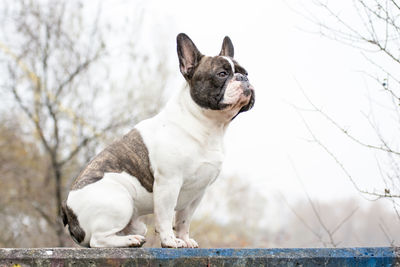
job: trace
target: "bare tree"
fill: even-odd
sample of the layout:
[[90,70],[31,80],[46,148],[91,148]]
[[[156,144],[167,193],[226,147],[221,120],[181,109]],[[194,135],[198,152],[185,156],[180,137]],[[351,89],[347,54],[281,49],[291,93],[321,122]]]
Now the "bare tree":
[[[347,222],[350,220],[359,208],[358,206],[354,208],[344,217],[340,219],[340,221],[330,219],[328,224],[327,221],[329,220],[324,219],[321,213],[320,209],[318,209],[318,205],[310,196],[302,181],[301,177],[298,173],[294,163],[291,162],[295,174],[302,187],[303,191],[305,195],[313,216],[314,217],[313,221],[318,221],[318,227],[312,226],[309,222],[309,216],[304,216],[304,214],[300,214],[295,208],[290,205],[286,198],[282,194],[281,197],[290,210],[295,216],[304,226],[308,230],[310,231],[324,247],[338,247],[342,241],[337,240],[334,236],[343,226]],[[333,223],[337,224],[333,226],[328,226],[333,224]],[[319,231],[320,228],[323,231]]]
[[383,185],[382,189],[360,188],[351,174],[340,160],[332,153],[327,145],[322,143],[312,131],[311,127],[304,121],[307,128],[312,136],[312,140],[321,146],[338,164],[357,190],[363,194],[378,199],[383,198],[391,200],[395,211],[400,215],[398,210],[400,197],[400,158],[399,139],[394,137],[390,132],[382,130],[374,112],[374,107],[384,106],[387,113],[392,119],[391,129],[399,129],[400,121],[400,82],[398,71],[400,64],[400,5],[394,0],[353,0],[339,6],[332,2],[321,0],[317,0],[313,2],[315,9],[311,11],[302,12],[305,17],[318,27],[318,32],[326,37],[353,47],[356,51],[361,53],[369,64],[376,69],[376,75],[363,70],[361,71],[375,82],[377,90],[386,94],[385,103],[377,103],[370,98],[370,110],[364,114],[367,121],[371,127],[371,131],[375,133],[376,143],[370,143],[355,135],[348,129],[340,124],[334,117],[326,113],[319,107],[303,92],[313,110],[318,113],[352,141],[361,146],[377,152],[377,168],[381,175]]
[[[0,216],[0,247],[14,247],[29,246],[33,247],[42,246],[51,246],[54,242],[56,235],[52,231],[48,231],[49,227],[47,221],[51,223],[54,220],[39,212],[43,210],[51,210],[54,204],[49,197],[52,193],[52,188],[46,187],[47,181],[45,174],[48,169],[47,161],[43,154],[33,140],[31,141],[25,140],[23,132],[15,115],[7,114],[0,119]],[[31,208],[40,205],[40,210]]]
[[[367,206],[365,202],[360,202],[355,199],[343,199],[339,200],[326,202],[322,201],[314,201],[314,205],[323,221],[324,226],[322,226],[308,200],[296,201],[289,201],[288,205],[291,211],[285,218],[281,228],[275,235],[282,235],[276,242],[271,244],[275,247],[312,247],[323,246],[330,247],[375,246],[383,246],[398,245],[399,235],[397,217],[390,208],[386,207],[383,202],[368,202]],[[333,244],[328,233],[324,228],[325,226],[332,235]]]
[[[108,61],[110,52],[107,43],[112,33],[111,27],[102,20],[102,11],[100,2],[89,6],[81,1],[31,1],[19,0],[3,3],[1,11],[2,29],[0,65],[1,71],[6,74],[1,78],[1,89],[5,96],[12,96],[12,103],[9,108],[16,106],[23,114],[24,130],[31,135],[31,139],[36,140],[48,163],[45,175],[46,181],[45,187],[51,184],[53,197],[44,201],[52,202],[50,206],[43,203],[31,202],[31,208],[35,209],[46,221],[58,238],[57,246],[64,246],[64,230],[59,218],[64,186],[72,177],[67,176],[76,173],[80,155],[86,158],[93,154],[93,146],[107,137],[107,133],[113,133],[135,123],[142,116],[148,116],[157,111],[162,100],[147,102],[147,106],[142,106],[140,110],[134,107],[132,101],[150,97],[137,89],[137,84],[120,84],[110,78]],[[143,86],[151,86],[151,93],[162,90],[168,74],[164,62],[160,61],[151,71],[165,73],[165,76]],[[140,57],[131,57],[128,66],[132,67],[135,62],[147,66]],[[148,77],[136,71],[135,75],[143,80]],[[123,48],[132,51],[135,42],[127,45]],[[119,97],[118,91],[122,92],[127,96]]]

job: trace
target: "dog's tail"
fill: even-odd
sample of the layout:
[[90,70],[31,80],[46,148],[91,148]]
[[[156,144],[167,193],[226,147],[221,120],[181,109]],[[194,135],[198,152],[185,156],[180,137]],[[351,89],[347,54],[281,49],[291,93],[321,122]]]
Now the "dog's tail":
[[64,226],[65,227],[68,223],[68,229],[72,238],[75,242],[79,244],[83,241],[85,237],[85,233],[83,229],[81,228],[78,220],[76,215],[75,214],[72,209],[67,206],[66,202],[65,200],[62,204],[61,209],[61,214]]
[[68,220],[66,208],[66,201],[63,201],[61,205],[61,214],[64,227],[68,224]]

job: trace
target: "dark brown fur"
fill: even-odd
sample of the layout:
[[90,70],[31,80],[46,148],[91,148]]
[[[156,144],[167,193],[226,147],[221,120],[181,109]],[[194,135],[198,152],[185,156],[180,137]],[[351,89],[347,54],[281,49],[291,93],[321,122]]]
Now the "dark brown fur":
[[108,172],[113,173],[118,173],[125,172],[137,178],[143,187],[149,192],[153,192],[153,187],[154,179],[149,160],[148,151],[138,130],[134,129],[120,139],[113,143],[96,156],[79,175],[72,186],[72,190],[80,189],[87,185],[95,182],[103,178],[104,174]]
[[80,243],[84,240],[85,236],[85,232],[84,231],[80,226],[79,222],[76,215],[75,214],[72,209],[71,209],[66,205],[66,201],[65,200],[62,204],[62,217],[64,225],[65,227],[68,223],[68,228],[71,235],[75,241],[75,242]]

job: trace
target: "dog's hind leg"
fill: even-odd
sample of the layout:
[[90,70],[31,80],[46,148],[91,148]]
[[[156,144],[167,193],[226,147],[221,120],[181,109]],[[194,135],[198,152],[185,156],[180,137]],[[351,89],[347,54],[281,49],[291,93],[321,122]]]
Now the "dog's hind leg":
[[95,231],[93,231],[90,240],[90,247],[140,247],[145,243],[145,239],[144,235],[136,234],[138,232],[126,231],[133,229],[132,224],[132,213],[123,212],[123,210],[118,208],[114,206],[114,210],[109,210],[103,214],[96,217],[95,226]]
[[145,237],[141,235],[128,235],[122,236],[118,235],[115,233],[95,233],[91,238],[90,243],[90,247],[141,247],[145,242]]
[[134,202],[132,195],[134,195],[134,189],[130,189],[126,182],[126,177],[120,174],[108,173],[103,179],[98,182],[88,186],[80,195],[75,197],[77,209],[81,209],[80,216],[80,220],[85,229],[87,229],[88,237],[87,241],[91,247],[138,247],[143,245],[145,241],[144,236],[129,232],[122,231],[131,224],[132,219],[136,218]]
[[147,227],[145,223],[143,221],[143,217],[139,217],[137,218],[133,218],[130,222],[119,234],[128,235],[132,234],[134,235],[138,235],[145,236],[147,232]]

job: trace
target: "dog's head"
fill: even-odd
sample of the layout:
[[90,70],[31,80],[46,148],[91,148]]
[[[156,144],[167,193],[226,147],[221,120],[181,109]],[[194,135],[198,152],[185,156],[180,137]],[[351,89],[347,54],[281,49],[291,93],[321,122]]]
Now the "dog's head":
[[218,56],[211,57],[202,55],[189,37],[186,34],[182,33],[177,36],[177,49],[181,73],[189,84],[191,97],[196,104],[205,109],[217,110],[229,112],[235,116],[239,113],[250,109],[254,106],[255,98],[254,87],[249,83],[247,71],[234,59],[234,47],[229,37],[224,38],[221,51]]

